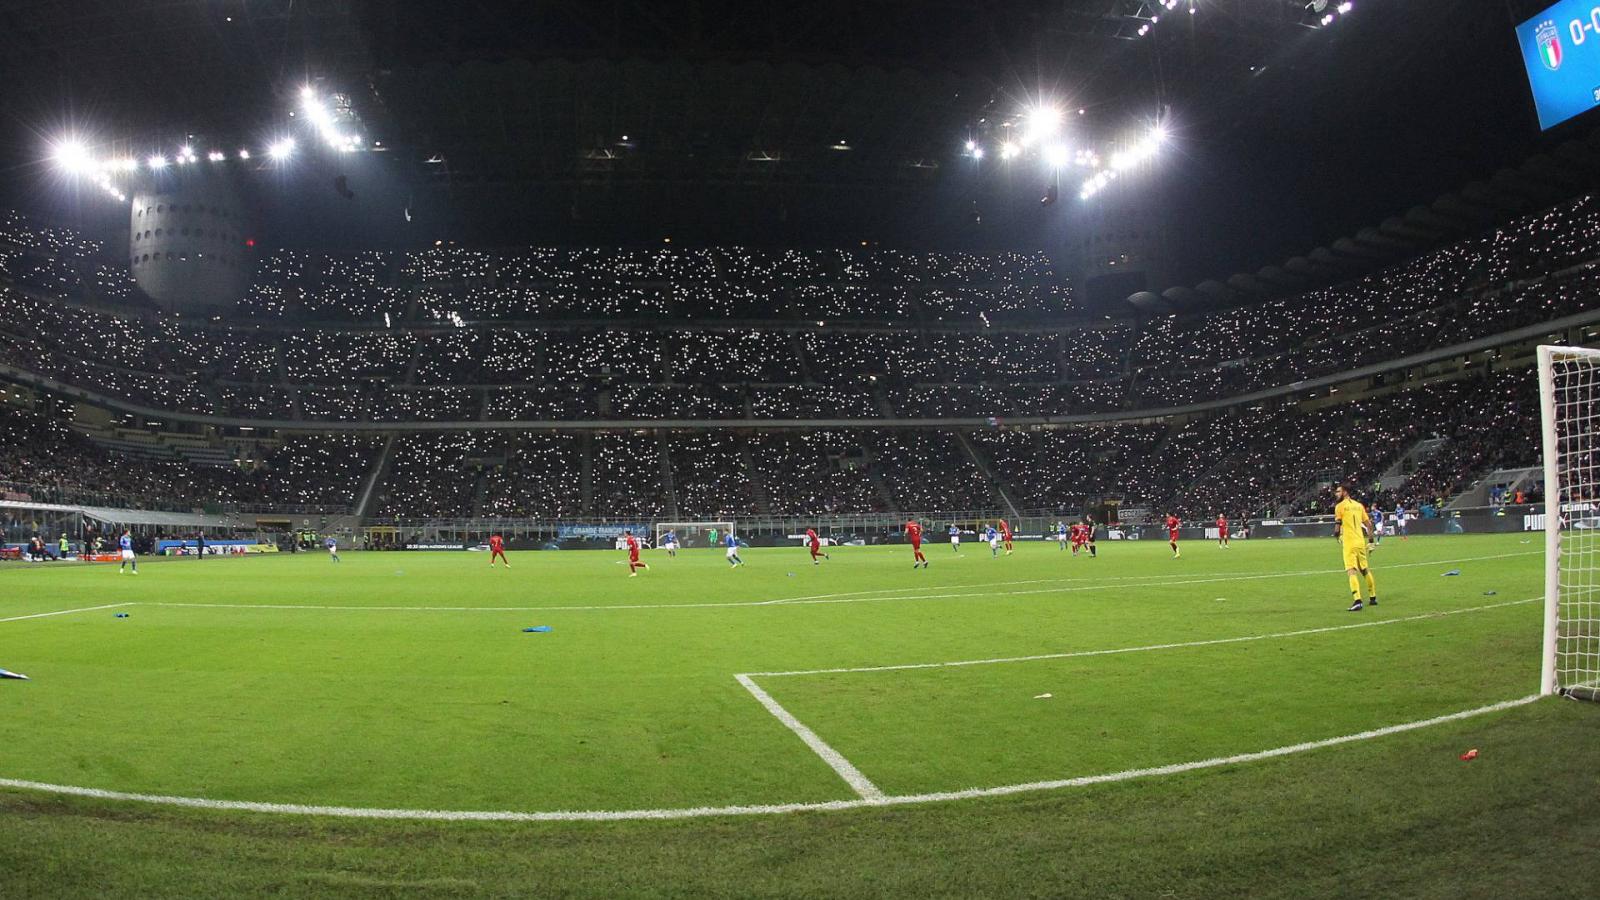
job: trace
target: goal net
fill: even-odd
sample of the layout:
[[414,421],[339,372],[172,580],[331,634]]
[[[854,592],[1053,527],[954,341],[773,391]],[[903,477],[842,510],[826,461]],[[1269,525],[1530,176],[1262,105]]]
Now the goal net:
[[1544,477],[1545,587],[1545,624],[1541,692],[1595,699],[1600,695],[1600,350],[1542,345],[1538,350]]
[[658,548],[663,547],[663,537],[669,533],[674,534],[681,548],[701,548],[710,546],[723,540],[727,534],[734,531],[734,521],[670,522],[655,523],[654,528],[655,539],[654,546]]

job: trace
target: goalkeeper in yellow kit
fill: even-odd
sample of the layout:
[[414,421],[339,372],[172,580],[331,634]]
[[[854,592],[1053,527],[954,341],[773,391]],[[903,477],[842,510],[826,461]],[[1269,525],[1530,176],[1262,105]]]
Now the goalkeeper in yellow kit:
[[1348,491],[1342,483],[1334,489],[1339,502],[1335,506],[1335,536],[1341,540],[1344,564],[1347,572],[1353,601],[1348,611],[1362,611],[1361,582],[1364,577],[1369,597],[1366,605],[1376,606],[1378,602],[1374,577],[1371,572],[1368,557],[1368,545],[1372,527],[1372,521],[1365,507],[1350,496]]

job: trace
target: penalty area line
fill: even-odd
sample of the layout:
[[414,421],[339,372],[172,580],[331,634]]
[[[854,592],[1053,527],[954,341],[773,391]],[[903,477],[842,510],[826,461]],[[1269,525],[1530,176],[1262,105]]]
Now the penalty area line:
[[[790,606],[977,599],[982,600],[1053,594],[1063,594],[1104,590],[1113,581],[1120,587],[1158,588],[1317,576],[1342,573],[1338,568],[1255,574],[1229,574],[1184,578],[1182,573],[1141,576],[1116,576],[1087,581],[1071,578],[1034,579],[974,585],[925,586],[747,601],[498,607],[215,603],[164,601],[139,601],[139,605],[158,607],[248,609],[299,611],[373,612],[602,612],[647,610],[756,609]],[[1428,567],[1461,562],[1480,561],[1543,553],[1539,551],[1444,559],[1391,565],[1386,570]],[[1025,590],[997,591],[996,587],[1047,583],[1060,586]],[[912,593],[916,591],[946,591],[942,593]]]
[[1349,624],[1271,633],[1127,647],[1075,651],[1008,657],[907,664],[743,673],[748,676],[765,678],[815,675],[867,673],[1001,664],[1112,655],[1221,645],[1305,636],[1428,620],[1540,602],[1544,598],[1536,597],[1526,599],[1448,610],[1443,610],[1391,619],[1369,620]]
[[1247,753],[1183,763],[1049,781],[1039,781],[985,788],[818,802],[649,809],[532,812],[369,808],[224,800],[128,792],[0,778],[0,787],[69,796],[208,810],[386,820],[544,822],[589,821],[664,820],[833,811],[968,800],[1137,780],[1255,762],[1408,732],[1529,705],[1541,699],[1537,694],[1447,714],[1352,734]]
[[831,768],[864,800],[881,801],[885,796],[882,791],[851,763],[755,683],[749,675],[739,674],[734,677],[764,708],[794,733],[826,764]]
[[19,621],[72,614],[118,608],[137,605],[137,602],[124,602],[87,607],[30,614],[0,618],[0,623]]

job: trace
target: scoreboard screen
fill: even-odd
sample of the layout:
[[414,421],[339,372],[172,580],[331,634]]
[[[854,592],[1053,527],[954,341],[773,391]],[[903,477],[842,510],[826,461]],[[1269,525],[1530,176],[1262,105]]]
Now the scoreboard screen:
[[1517,34],[1542,129],[1548,129],[1600,105],[1600,0],[1561,0],[1517,27]]

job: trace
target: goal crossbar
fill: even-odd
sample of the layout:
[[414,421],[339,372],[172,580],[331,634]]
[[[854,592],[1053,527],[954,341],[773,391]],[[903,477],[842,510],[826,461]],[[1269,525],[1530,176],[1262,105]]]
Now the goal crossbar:
[[735,524],[733,520],[714,521],[656,522],[653,526],[656,547],[662,546],[662,536],[670,532],[677,536],[679,544],[685,547],[709,546],[712,540],[711,535],[714,530],[718,540],[730,533],[735,533]]

